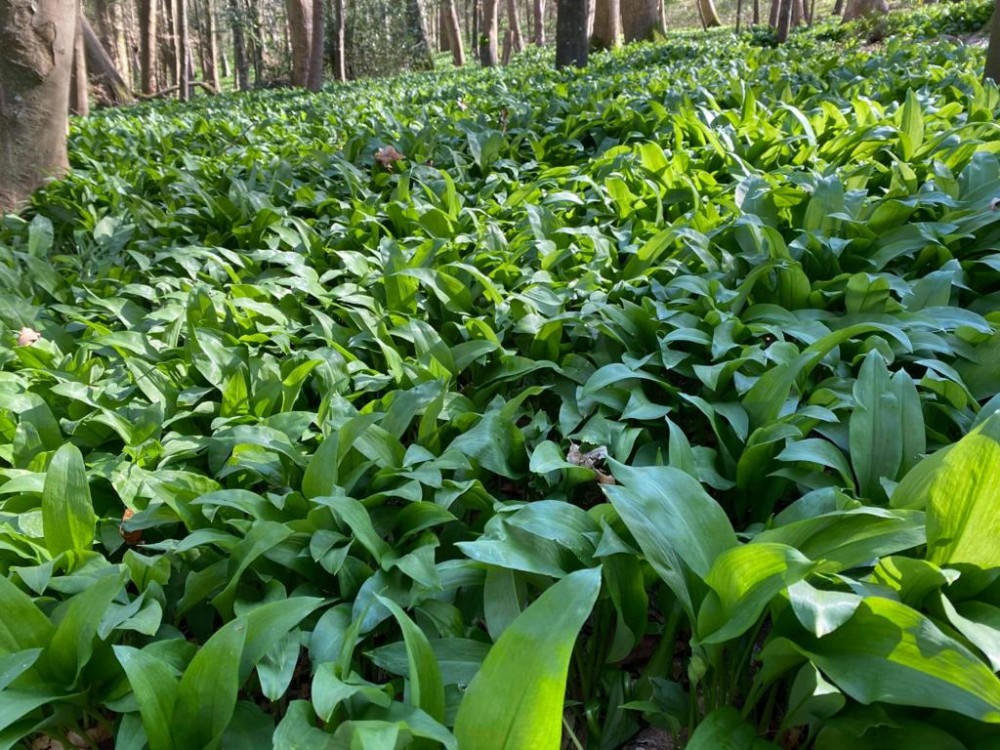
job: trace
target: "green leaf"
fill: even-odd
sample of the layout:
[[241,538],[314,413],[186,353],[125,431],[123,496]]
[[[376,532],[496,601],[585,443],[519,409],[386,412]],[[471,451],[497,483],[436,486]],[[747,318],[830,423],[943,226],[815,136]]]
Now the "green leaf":
[[860,604],[851,619],[823,638],[804,638],[794,644],[794,648],[807,657],[835,684],[850,697],[865,704],[878,702],[952,711],[980,721],[1000,724],[1000,681],[990,668],[959,643],[946,635],[927,618],[912,608],[890,599],[868,597]]
[[725,707],[712,712],[702,720],[686,745],[686,750],[774,750],[776,746],[757,737],[754,727],[747,723],[735,708]]
[[407,694],[405,698],[407,703],[422,710],[437,721],[443,722],[445,709],[445,696],[441,673],[434,653],[426,636],[396,603],[385,597],[378,596],[378,601],[388,608],[398,622],[403,633],[408,662]]
[[173,731],[173,715],[178,693],[178,682],[170,668],[162,660],[130,646],[114,646],[115,655],[125,673],[137,701],[144,729],[149,742],[150,750],[174,750]]
[[456,718],[455,733],[462,750],[557,750],[560,746],[563,705],[569,661],[577,635],[593,606],[600,588],[600,569],[588,569],[572,573],[549,588],[512,623],[490,650],[481,670],[466,691]]
[[173,716],[176,747],[209,749],[217,747],[233,715],[236,705],[239,686],[240,661],[247,636],[247,623],[239,618],[226,625],[208,640],[197,652],[181,678]]
[[83,458],[78,448],[70,442],[57,449],[52,458],[46,473],[42,497],[42,518],[46,547],[53,556],[68,551],[90,549],[94,541],[97,518],[94,511]]
[[705,491],[697,481],[683,471],[669,467],[653,467],[631,468],[611,460],[611,469],[619,485],[603,485],[605,493],[633,536],[652,567],[682,601],[690,617],[694,620],[695,598],[687,579],[689,570],[704,581],[718,556],[738,544],[736,536],[724,511]]
[[0,575],[0,655],[9,654],[47,646],[55,629],[49,620],[35,604],[33,600],[6,577]]

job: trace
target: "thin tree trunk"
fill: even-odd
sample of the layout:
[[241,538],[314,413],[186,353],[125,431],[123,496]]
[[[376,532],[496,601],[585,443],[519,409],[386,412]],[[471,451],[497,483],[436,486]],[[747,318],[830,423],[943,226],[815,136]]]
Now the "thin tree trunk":
[[188,101],[192,96],[191,77],[190,40],[188,18],[187,0],[177,0],[177,49],[176,53],[179,59],[179,79],[180,89],[179,96],[182,101]]
[[507,0],[507,10],[509,27],[512,33],[512,44],[513,52],[518,53],[524,51],[524,44],[518,10],[516,0]]
[[652,38],[660,23],[660,14],[656,0],[620,0],[620,10],[622,21],[622,29],[626,43],[648,40]]
[[556,52],[556,67],[561,68],[571,65],[578,67],[584,67],[587,63],[589,41],[587,35],[587,16],[588,12],[587,3],[580,0],[557,0]]
[[151,94],[156,90],[157,84],[156,76],[157,58],[156,52],[158,47],[157,30],[157,0],[139,0],[140,46],[141,89],[143,94]]
[[216,90],[220,89],[217,31],[214,8],[212,0],[205,0],[204,11],[205,22],[204,26],[205,30],[204,46],[205,50],[205,78]]
[[741,27],[741,20],[743,9],[743,0],[737,0],[735,32],[739,34]]
[[129,86],[125,81],[85,17],[82,17],[81,25],[88,79],[106,92],[107,104],[119,105],[132,103],[134,99]]
[[984,72],[984,78],[1000,82],[1000,12],[995,7],[990,24],[990,33]]
[[438,46],[437,48],[439,52],[451,52],[450,41],[451,38],[448,29],[447,15],[448,11],[445,2],[440,2],[438,10],[438,17],[437,21],[438,33]]
[[452,53],[453,62],[456,67],[462,67],[465,63],[465,56],[457,9],[455,4],[455,0],[442,0],[442,9],[444,16],[449,42],[450,49]]
[[334,8],[334,34],[333,69],[334,77],[337,81],[344,82],[347,80],[345,63],[345,13],[344,0],[333,0]]
[[752,15],[752,22],[754,26],[760,25],[760,0],[753,0]]
[[324,53],[325,39],[325,24],[324,15],[325,5],[324,0],[312,0],[312,35],[308,76],[307,84],[310,91],[318,92],[322,89],[325,57]]
[[231,16],[231,26],[232,30],[234,63],[238,90],[244,91],[249,89],[249,62],[246,47],[246,42],[243,29],[243,15],[241,11],[239,0],[229,0]]
[[5,43],[0,46],[0,213],[18,210],[34,190],[50,178],[61,176],[68,168],[65,140],[66,136],[71,72],[76,19],[76,0],[11,0],[0,4],[0,38],[13,41],[30,40],[29,43]]
[[543,46],[545,43],[545,20],[546,0],[533,0],[533,8],[534,26],[533,43],[538,46]]
[[479,46],[480,62],[483,67],[495,67],[498,62],[498,12],[499,0],[482,0],[482,19]]
[[83,36],[82,11],[78,6],[77,10],[73,44],[73,56],[69,106],[71,114],[83,117],[89,115],[89,91],[85,49]]
[[252,33],[249,47],[254,71],[254,84],[258,87],[263,85],[264,66],[263,57],[263,38],[259,4],[258,0],[247,0],[248,16]]
[[595,9],[595,19],[591,39],[595,48],[602,49],[615,49],[621,45],[622,26],[621,17],[621,9],[619,0],[596,0]]

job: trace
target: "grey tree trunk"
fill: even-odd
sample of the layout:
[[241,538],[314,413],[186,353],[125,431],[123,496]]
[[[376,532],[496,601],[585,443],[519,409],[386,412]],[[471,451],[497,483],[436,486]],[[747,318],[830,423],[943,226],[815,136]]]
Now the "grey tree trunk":
[[889,8],[887,0],[847,0],[842,21],[847,22],[863,16],[868,16],[877,14],[882,15],[888,13]]
[[188,101],[192,96],[191,75],[190,39],[188,17],[187,0],[177,0],[177,8],[176,21],[177,33],[176,37],[177,47],[176,52],[179,64],[179,98],[183,101]]
[[622,22],[622,27],[625,43],[650,40],[661,23],[660,13],[656,0],[620,0],[620,7]]
[[463,43],[455,0],[442,0],[442,7],[450,48],[455,66],[460,67],[465,64],[465,55]]
[[407,30],[412,51],[411,57],[415,62],[418,69],[429,70],[433,68],[433,57],[423,16],[420,0],[407,0],[406,16]]
[[312,6],[310,0],[287,0],[286,5],[290,39],[292,50],[292,63],[291,82],[293,86],[306,88],[308,81],[308,74],[310,62],[310,47],[312,39]]
[[88,78],[93,83],[105,92],[106,103],[114,105],[128,104],[133,102],[134,98],[130,89],[85,17],[82,17],[82,27],[84,47]]
[[205,0],[204,10],[205,18],[205,35],[204,44],[205,66],[205,76],[208,82],[216,91],[220,90],[217,32],[214,7],[212,0]]
[[338,81],[342,82],[347,81],[345,61],[345,13],[344,0],[334,0],[334,33],[333,68],[334,78]]
[[495,67],[498,63],[498,20],[499,0],[483,0],[482,7],[482,16],[479,43],[479,53],[481,65],[485,67]]
[[325,39],[325,21],[324,16],[325,4],[324,0],[312,0],[312,34],[308,74],[307,87],[310,91],[317,92],[322,89],[325,57],[324,53]]
[[0,213],[17,210],[37,188],[50,178],[61,176],[68,168],[65,137],[67,125],[70,81],[76,22],[76,4],[74,0],[0,0]]
[[77,116],[87,116],[89,112],[89,91],[85,50],[83,37],[82,20],[82,13],[78,7],[76,18],[70,93],[70,113]]
[[237,86],[238,90],[244,91],[249,89],[249,64],[243,27],[244,15],[241,11],[239,0],[229,0],[233,43],[233,64],[235,68]]
[[780,5],[778,15],[778,22],[776,35],[778,43],[783,43],[787,40],[790,28],[793,0],[780,0]]
[[141,88],[143,94],[152,94],[156,90],[157,44],[157,0],[138,0],[139,11]]
[[621,45],[622,26],[620,0],[596,0],[594,28],[591,38],[594,47],[600,49],[615,49]]
[[583,0],[557,0],[556,48],[556,67],[561,68],[571,65],[578,67],[584,67],[587,63],[589,42],[587,30],[588,3]]
[[696,0],[699,4],[700,13],[706,27],[712,28],[721,26],[721,20],[715,7],[714,0]]
[[545,18],[546,0],[533,0],[534,33],[533,38],[533,43],[538,46],[543,46],[545,43]]
[[990,26],[990,34],[984,73],[985,78],[1000,82],[1000,13],[995,7]]
[[519,15],[517,7],[516,0],[507,0],[507,9],[509,29],[512,33],[511,37],[513,52],[518,53],[524,51],[524,45]]

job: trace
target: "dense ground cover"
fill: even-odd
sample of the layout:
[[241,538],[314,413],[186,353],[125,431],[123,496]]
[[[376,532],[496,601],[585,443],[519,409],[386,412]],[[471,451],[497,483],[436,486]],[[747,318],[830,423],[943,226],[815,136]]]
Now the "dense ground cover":
[[[316,96],[279,91],[101,113],[73,128],[74,175],[40,194],[24,219],[6,217],[0,230],[0,607],[0,747],[37,733],[135,749],[307,747],[618,748],[648,723],[690,738],[689,748],[1000,748],[1000,515],[995,511],[1000,454],[1000,253],[1000,93],[979,83],[981,52],[945,41],[859,51],[804,38],[779,50],[721,37],[636,48],[560,74],[539,57],[506,69],[358,83]],[[40,340],[16,342],[22,327],[41,332]]]

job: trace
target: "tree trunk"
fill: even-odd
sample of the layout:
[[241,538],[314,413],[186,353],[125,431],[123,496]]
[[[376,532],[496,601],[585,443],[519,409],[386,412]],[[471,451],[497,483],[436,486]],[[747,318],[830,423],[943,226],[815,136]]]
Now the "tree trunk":
[[776,30],[778,26],[781,8],[781,0],[772,0],[769,12],[769,26]]
[[205,66],[204,75],[206,79],[216,90],[220,90],[217,32],[214,7],[212,0],[205,0],[204,10],[205,18],[205,37],[203,41],[205,53]]
[[176,40],[177,44],[176,54],[179,61],[179,78],[178,82],[180,86],[179,97],[182,101],[187,101],[191,98],[192,92],[191,81],[190,38],[188,20],[187,0],[177,0],[176,24],[177,28]]
[[714,0],[695,0],[698,2],[701,15],[703,19],[705,26],[709,28],[722,26],[721,20],[715,7]]
[[233,53],[236,76],[237,90],[244,91],[249,89],[249,65],[243,28],[243,14],[240,7],[239,0],[229,0],[233,45]]
[[835,4],[833,10],[831,11],[831,15],[836,16],[842,15],[844,8],[844,0],[835,0]]
[[411,59],[415,61],[416,69],[428,70],[433,69],[433,57],[427,34],[422,11],[419,0],[407,0],[406,13],[406,28],[411,51]]
[[753,0],[752,17],[752,22],[754,26],[759,25],[760,23],[760,0]]
[[483,67],[495,67],[498,62],[498,12],[499,0],[482,0],[482,16],[479,43],[480,62]]
[[516,0],[507,0],[507,9],[509,29],[512,33],[511,37],[513,52],[518,53],[524,51],[524,45],[519,15],[516,3]]
[[310,47],[312,39],[312,6],[310,0],[286,0],[287,19],[292,50],[292,61],[291,82],[293,86],[305,88],[307,84],[310,61]]
[[778,23],[776,36],[779,43],[786,43],[789,34],[793,0],[780,0],[780,4],[778,16]]
[[139,11],[140,41],[141,91],[145,94],[151,94],[156,90],[157,84],[156,76],[157,58],[156,52],[158,44],[157,31],[157,0],[138,0]]
[[333,67],[334,78],[341,83],[347,81],[345,61],[345,13],[344,0],[334,0],[334,20]]
[[74,0],[0,0],[0,213],[17,210],[29,196],[49,178],[61,176],[68,168],[66,137],[71,72],[76,22],[76,4]]
[[1000,13],[995,7],[990,24],[990,33],[984,73],[985,78],[1000,82]]
[[626,43],[650,40],[660,25],[660,15],[656,0],[620,0],[620,7],[622,22],[622,29]]
[[263,85],[264,66],[263,57],[263,39],[259,0],[247,0],[247,17],[250,23],[251,33],[249,46],[254,72],[254,84],[258,87]]
[[591,37],[594,48],[601,49],[614,49],[620,46],[622,29],[620,0],[596,0],[594,29]]
[[587,33],[587,27],[588,3],[583,0],[557,0],[556,50],[556,67],[561,68],[571,65],[578,67],[584,67],[587,63],[589,41]]
[[533,43],[538,46],[543,46],[545,43],[545,20],[546,0],[533,0],[534,33],[533,38]]
[[883,15],[887,13],[889,9],[887,0],[847,0],[842,21],[847,22],[863,16],[876,15]]
[[82,26],[82,11],[78,7],[75,27],[69,108],[71,114],[83,117],[89,115],[89,89],[87,75],[87,69]]
[[312,35],[308,76],[307,84],[310,91],[317,92],[322,90],[325,55],[325,26],[324,15],[325,5],[324,0],[312,0]]
[[792,0],[792,5],[791,28],[796,28],[804,23],[805,19],[805,9],[803,0]]
[[450,49],[452,54],[454,66],[460,67],[465,64],[465,56],[457,9],[455,4],[455,0],[442,0],[442,9],[446,26]]
[[130,89],[85,17],[82,17],[81,23],[88,79],[105,92],[107,103],[113,105],[119,105],[132,103],[134,98]]
[[438,30],[438,53],[451,52],[450,43],[451,38],[448,29],[448,25],[447,16],[448,10],[445,2],[440,2],[438,10],[438,20],[437,24]]

